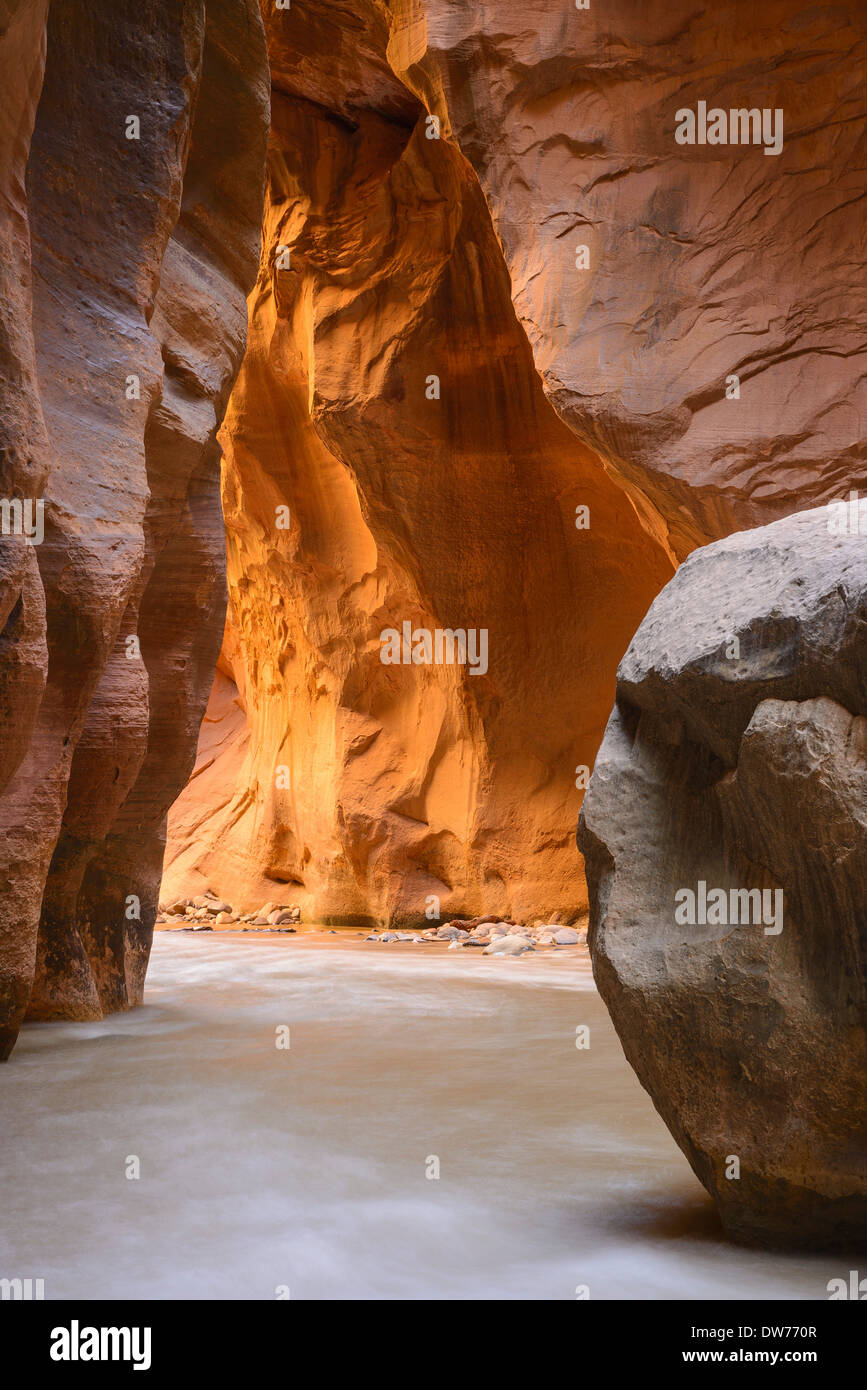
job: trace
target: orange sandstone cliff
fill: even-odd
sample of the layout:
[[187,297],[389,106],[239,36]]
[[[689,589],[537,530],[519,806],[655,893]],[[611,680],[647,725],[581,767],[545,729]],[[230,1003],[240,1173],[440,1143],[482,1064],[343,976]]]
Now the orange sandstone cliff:
[[[787,0],[746,16],[743,5],[670,5],[663,16],[621,1],[607,6],[362,1],[277,11],[266,5],[273,108],[262,256],[250,307],[249,347],[222,430],[230,621],[196,774],[172,812],[164,896],[213,890],[245,909],[273,899],[298,901],[308,920],[410,922],[430,913],[575,914],[588,900],[571,833],[612,700],[615,667],[650,600],[694,546],[846,493],[862,456],[864,293],[853,268],[863,263],[863,14],[853,5],[832,13]],[[783,110],[782,148],[678,144],[676,114],[698,105]],[[488,632],[488,670],[381,662],[382,632],[462,629]]]
[[[612,702],[614,669],[650,600],[673,571],[667,549],[645,530],[631,501],[547,401],[526,336],[515,314],[506,265],[475,173],[454,140],[428,138],[425,108],[386,64],[387,30],[377,10],[348,28],[344,9],[329,6],[271,19],[272,124],[262,257],[250,308],[249,348],[223,424],[223,503],[227,529],[231,640],[223,652],[247,717],[214,760],[209,722],[200,770],[173,812],[164,898],[210,886],[240,907],[287,895],[315,921],[411,921],[432,914],[574,912],[586,902],[573,836],[580,798]],[[380,637],[408,622],[413,631],[486,633],[487,663],[383,664]]]
[[[654,596],[694,547],[841,496],[864,482],[864,7],[853,3],[823,9],[798,0],[665,6],[403,0],[256,6],[252,0],[0,1],[2,262],[0,288],[0,1050],[8,1053],[23,1017],[95,1017],[140,999],[171,807],[165,893],[213,889],[245,908],[275,898],[299,901],[307,919],[411,921],[431,912],[575,915],[588,901],[572,832],[613,697],[616,665]],[[382,633],[463,631],[486,639],[485,658],[470,665],[383,663]],[[681,112],[780,113],[779,144],[679,143]],[[226,562],[230,605],[214,695],[194,765],[196,738],[224,627]],[[33,546],[18,522],[39,502],[45,532]]]

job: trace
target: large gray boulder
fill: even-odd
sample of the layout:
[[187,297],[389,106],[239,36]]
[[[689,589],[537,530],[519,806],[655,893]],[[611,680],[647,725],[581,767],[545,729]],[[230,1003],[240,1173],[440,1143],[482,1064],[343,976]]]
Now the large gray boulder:
[[591,897],[590,946],[596,980],[630,1062],[736,1240],[818,1246],[854,1242],[867,1231],[867,535],[832,535],[824,506],[694,551],[653,604],[618,671],[617,696],[581,813],[578,842],[585,857]]

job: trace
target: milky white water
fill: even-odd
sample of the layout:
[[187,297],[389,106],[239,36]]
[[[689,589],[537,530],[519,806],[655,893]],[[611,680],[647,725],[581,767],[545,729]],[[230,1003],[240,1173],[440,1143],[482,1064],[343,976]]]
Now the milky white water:
[[[327,950],[292,941],[158,933],[143,1008],[96,1024],[30,1024],[0,1077],[2,1111],[0,1276],[44,1278],[46,1297],[270,1299],[285,1284],[294,1298],[573,1299],[577,1285],[588,1285],[591,1298],[827,1298],[826,1281],[844,1272],[845,1258],[763,1255],[727,1245],[707,1199],[625,1061],[584,959],[573,952],[510,961],[428,948],[346,943]],[[142,1164],[139,1181],[125,1178],[125,1159],[135,1154]],[[575,1049],[577,1025],[590,1025],[590,1050]],[[290,1050],[276,1050],[275,1029],[290,1025]],[[427,1158],[439,1156],[440,1180],[425,1178]]]

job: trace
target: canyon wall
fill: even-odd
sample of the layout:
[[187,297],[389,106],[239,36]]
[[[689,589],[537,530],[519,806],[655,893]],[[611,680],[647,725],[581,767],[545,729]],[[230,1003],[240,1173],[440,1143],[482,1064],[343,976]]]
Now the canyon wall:
[[[407,0],[396,8],[389,54],[393,66],[431,108],[477,172],[506,259],[515,306],[551,403],[578,437],[595,448],[680,560],[697,545],[843,494],[863,477],[867,386],[864,368],[867,291],[864,284],[867,10],[856,0],[826,8],[801,0],[769,0],[760,6],[675,0],[661,8],[614,0],[584,8],[535,0],[453,5],[444,0]],[[706,112],[757,111],[780,136],[779,146],[732,143],[728,122],[713,125],[705,143],[678,143],[679,112],[705,103]]]
[[[216,433],[243,350],[246,328],[245,294],[254,278],[260,231],[269,100],[264,34],[257,6],[247,0],[122,0],[17,5],[0,6],[0,60],[10,96],[0,127],[11,261],[0,284],[3,496],[9,501],[0,542],[0,678],[3,764],[0,785],[0,1055],[8,1055],[23,1018],[94,1018],[139,1002],[156,908],[167,810],[189,773],[223,627],[225,590]],[[38,513],[44,534],[21,535],[13,500]]]
[[[428,138],[423,106],[387,68],[385,28],[372,11],[362,28],[336,6],[271,16],[272,124],[262,257],[250,308],[249,346],[221,433],[232,631],[195,778],[173,812],[164,899],[210,887],[237,907],[254,908],[268,898],[299,902],[307,920],[414,922],[434,913],[576,914],[587,902],[573,843],[581,792],[612,701],[615,664],[652,597],[673,571],[666,549],[644,530],[627,496],[548,403],[511,300],[508,274],[476,176],[454,141]],[[488,661],[470,665],[382,663],[381,632],[485,630]],[[225,675],[235,679],[248,720],[231,738],[214,740],[226,707]]]
[[[308,920],[414,922],[428,914],[578,915],[588,898],[571,835],[612,700],[616,665],[652,599],[694,546],[832,498],[862,483],[864,396],[864,12],[852,3],[829,11],[778,0],[754,14],[735,2],[646,13],[622,0],[600,7],[367,0],[280,9],[246,0],[0,3],[0,54],[9,97],[0,124],[7,258],[0,272],[0,464],[5,507],[0,545],[0,1026],[7,1051],[22,1017],[95,1016],[140,998],[162,858],[164,813],[193,771],[173,813],[165,894],[211,888],[246,909],[273,897],[299,901]],[[768,144],[678,143],[678,113],[701,105],[768,112]],[[382,661],[382,632],[485,634],[484,658],[471,665]],[[217,471],[221,451],[230,605],[214,696],[193,770],[195,736],[220,641],[225,598]],[[44,539],[31,546],[11,505],[44,501]],[[262,221],[270,69],[273,105]]]
[[[459,6],[434,0],[361,1],[264,10],[274,91],[263,256],[250,305],[250,347],[221,432],[231,618],[195,775],[172,812],[164,897],[211,889],[244,909],[272,900],[299,902],[307,920],[413,922],[430,913],[578,914],[588,900],[571,833],[613,696],[615,666],[651,598],[694,546],[846,493],[863,470],[865,298],[863,193],[865,13],[852,3],[828,12],[787,0],[748,13],[743,5],[675,3],[659,13],[620,0],[585,10],[540,0]],[[381,664],[381,632],[485,628],[489,669]],[[723,107],[782,113],[782,146],[677,143],[677,113],[702,101]]]

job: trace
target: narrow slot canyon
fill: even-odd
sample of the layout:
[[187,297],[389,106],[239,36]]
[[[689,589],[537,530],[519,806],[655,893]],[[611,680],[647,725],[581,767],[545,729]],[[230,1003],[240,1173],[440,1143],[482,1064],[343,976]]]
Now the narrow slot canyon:
[[[408,0],[0,0],[0,64],[8,94],[0,123],[0,511],[0,1041],[7,1182],[25,1195],[8,1234],[17,1276],[45,1180],[64,1191],[55,1243],[37,1246],[54,1297],[120,1298],[267,1298],[284,1285],[309,1298],[825,1298],[867,1235],[867,609],[865,184],[867,12],[771,0],[747,19],[736,0],[712,6]],[[158,1119],[153,1163],[176,1174],[215,1143],[217,1112],[228,1106],[226,1172],[170,1188],[173,1230],[208,1201],[219,1232],[210,1251],[190,1224],[179,1268],[167,1234],[141,1255],[158,1192],[102,1267],[77,1227],[102,1199],[87,1184],[89,1132],[106,1118],[97,1165],[139,1155],[146,1102]],[[444,1144],[463,1181],[445,1209],[411,1185]],[[53,1177],[50,1134],[63,1115],[76,1176]],[[395,1189],[377,1217],[364,1205],[387,1171]],[[239,1189],[251,1194],[247,1225],[226,1213]],[[294,1276],[280,1265],[271,1229],[286,1232]],[[284,1081],[280,1028],[291,1029],[293,1080]],[[534,1208],[521,1164],[544,1174]]]

